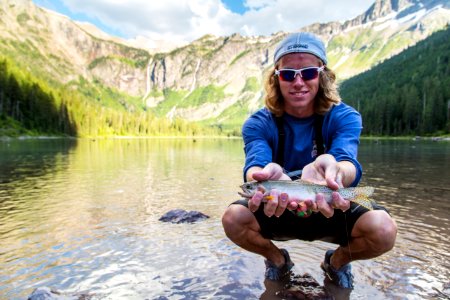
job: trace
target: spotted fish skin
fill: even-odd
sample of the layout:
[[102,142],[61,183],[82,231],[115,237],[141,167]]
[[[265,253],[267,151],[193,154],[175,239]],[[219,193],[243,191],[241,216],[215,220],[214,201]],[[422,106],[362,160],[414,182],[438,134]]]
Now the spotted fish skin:
[[[325,186],[312,183],[301,180],[293,181],[255,181],[247,182],[241,185],[242,192],[238,193],[245,198],[250,198],[259,190],[268,196],[272,189],[276,189],[281,193],[285,193],[291,196],[301,199],[309,199],[315,202],[315,197],[318,193],[322,193],[329,204],[332,200],[332,192],[335,191]],[[369,186],[357,187],[341,188],[336,191],[345,199],[358,204],[370,210],[373,210],[373,201],[369,197],[374,193],[374,188]]]

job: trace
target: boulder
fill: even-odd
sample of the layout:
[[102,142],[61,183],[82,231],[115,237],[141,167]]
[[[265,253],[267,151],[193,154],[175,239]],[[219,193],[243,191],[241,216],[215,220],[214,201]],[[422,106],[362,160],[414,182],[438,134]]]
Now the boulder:
[[310,274],[306,273],[302,275],[294,275],[285,286],[282,290],[276,293],[276,295],[284,299],[309,299],[332,300],[336,298],[332,295],[322,286],[310,275]]
[[91,299],[91,295],[84,293],[70,294],[66,294],[52,288],[46,287],[37,287],[27,299],[30,300],[86,300]]
[[159,218],[159,221],[166,222],[177,223],[192,223],[209,218],[210,217],[198,211],[188,211],[181,209],[174,209],[169,211]]

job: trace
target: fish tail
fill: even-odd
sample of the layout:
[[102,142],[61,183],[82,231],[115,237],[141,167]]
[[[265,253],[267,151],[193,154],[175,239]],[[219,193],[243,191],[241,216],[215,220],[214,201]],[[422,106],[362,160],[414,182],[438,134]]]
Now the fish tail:
[[364,207],[369,210],[373,210],[373,200],[372,200],[367,196],[364,194],[358,194],[355,198],[351,200],[353,202]]

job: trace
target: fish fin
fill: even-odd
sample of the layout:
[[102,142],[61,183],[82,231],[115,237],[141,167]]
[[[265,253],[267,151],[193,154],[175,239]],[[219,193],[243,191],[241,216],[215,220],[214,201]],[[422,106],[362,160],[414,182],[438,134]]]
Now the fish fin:
[[357,203],[357,204],[362,206],[369,210],[373,210],[373,203],[374,201],[369,198],[365,195],[364,194],[360,194],[355,197],[355,198],[351,200],[352,202]]

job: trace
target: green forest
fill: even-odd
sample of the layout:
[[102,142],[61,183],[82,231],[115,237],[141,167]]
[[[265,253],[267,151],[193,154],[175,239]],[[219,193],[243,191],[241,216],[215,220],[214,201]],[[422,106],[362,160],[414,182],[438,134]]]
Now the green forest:
[[379,136],[422,135],[443,135],[450,133],[449,111],[450,107],[450,30],[447,26],[447,29],[436,32],[432,36],[386,61],[374,67],[368,71],[351,78],[341,84],[340,93],[345,102],[353,106],[362,114],[364,130],[363,135]]
[[0,59],[0,136],[39,135],[59,135],[80,137],[107,136],[190,136],[213,135],[220,134],[218,129],[178,119],[171,120],[156,117],[153,113],[123,100],[115,101],[116,93],[89,84],[82,77],[77,83],[73,83],[60,87],[49,87],[47,83],[35,78],[29,73],[25,73],[5,58]]

